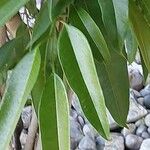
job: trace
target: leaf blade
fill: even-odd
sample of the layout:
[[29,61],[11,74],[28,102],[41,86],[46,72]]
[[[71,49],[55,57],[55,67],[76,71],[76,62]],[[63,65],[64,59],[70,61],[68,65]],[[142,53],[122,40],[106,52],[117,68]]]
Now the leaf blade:
[[[6,149],[6,148],[8,145],[12,135],[20,116],[21,112],[22,109],[31,90],[35,82],[36,78],[37,77],[40,64],[40,56],[38,50],[36,50],[27,54],[20,62],[16,67],[12,73],[11,78],[10,76],[9,82],[3,97],[2,102],[0,106],[0,125],[1,123],[0,130],[1,131],[0,138],[1,139],[0,144],[2,149]],[[21,81],[19,80],[22,79]]]
[[[87,118],[103,137],[108,138],[109,138],[109,127],[107,118],[106,114],[106,110],[104,101],[103,96],[100,89],[101,89],[96,72],[92,54],[88,43],[83,34],[73,26],[69,26],[65,24],[64,30],[63,31],[59,39],[59,57],[63,68],[69,83],[78,96],[79,97],[82,108]],[[64,46],[64,44],[67,48],[67,51]],[[80,83],[80,86],[77,85],[77,83]],[[70,56],[68,57],[66,59],[66,56]],[[93,119],[93,115],[95,116]]]

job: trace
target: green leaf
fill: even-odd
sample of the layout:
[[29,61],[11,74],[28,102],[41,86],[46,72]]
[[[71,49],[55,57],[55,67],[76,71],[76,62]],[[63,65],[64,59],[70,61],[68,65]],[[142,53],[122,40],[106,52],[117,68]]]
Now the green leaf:
[[113,0],[113,3],[115,11],[116,21],[117,25],[118,33],[120,37],[119,40],[122,48],[124,41],[124,40],[126,36],[126,35],[129,25],[128,9],[128,0],[118,0],[120,1],[116,0]]
[[129,3],[129,12],[130,18],[134,32],[135,34],[140,48],[141,54],[143,58],[145,64],[149,72],[150,72],[150,43],[149,39],[150,35],[150,27],[144,18],[144,17],[141,11],[140,10],[139,6],[132,0],[130,0]]
[[70,150],[70,130],[69,121],[70,123],[69,116],[69,107],[67,95],[62,81],[56,74],[52,74],[47,80],[46,82],[45,89],[44,89],[41,101],[40,109],[39,113],[41,137],[42,142],[42,146],[43,150],[50,150],[48,149],[57,150]]
[[113,2],[113,0],[98,0],[99,5],[101,9],[102,17],[103,22],[106,30],[107,34],[108,37],[111,42],[112,48],[117,51],[119,51],[118,39],[118,35],[117,26],[115,12]]
[[106,112],[105,104],[102,91],[99,83],[96,71],[92,54],[90,47],[84,35],[77,28],[65,24],[64,29],[61,34],[59,38],[58,46],[59,52],[59,57],[64,71],[68,81],[70,85],[75,92],[78,96],[83,110],[87,118],[96,129],[103,137],[108,138],[109,138],[109,127]]
[[150,27],[150,1],[148,0],[140,0],[142,1],[138,1],[139,5],[139,6],[146,21],[149,25]]
[[142,67],[144,78],[144,84],[147,80],[148,74],[148,69],[146,67],[143,59],[141,53],[140,54],[140,55]]
[[34,86],[32,90],[32,95],[33,103],[37,117],[38,115],[39,107],[40,103],[44,88],[46,81],[46,53],[47,55],[46,46],[46,42],[45,42],[41,44],[39,48],[41,56],[41,63],[39,72],[38,77]]
[[24,30],[22,30],[22,34],[21,36],[19,32],[17,32],[17,37],[14,39],[8,42],[4,45],[1,47],[0,48],[0,71],[4,69],[6,69],[6,70],[10,68],[10,67],[14,67],[14,66],[23,56],[26,52],[27,50],[25,48],[29,40],[29,36],[28,31],[24,28],[20,27]]
[[3,26],[11,17],[15,15],[20,8],[26,4],[29,0],[1,0],[0,3],[0,26]]
[[135,59],[136,53],[138,48],[138,44],[134,33],[132,29],[131,28],[130,26],[127,31],[127,33],[125,39],[125,47],[127,52],[128,62],[131,64]]
[[33,29],[32,39],[29,43],[28,46],[30,46],[36,42],[48,28],[51,24],[51,21],[49,15],[49,11],[48,7],[47,2],[45,2],[42,7],[37,17],[36,22]]
[[55,6],[52,11],[52,19],[54,20],[64,11],[67,6],[73,2],[73,0],[59,0]]
[[0,107],[0,148],[4,150],[6,149],[10,141],[13,134],[15,128],[19,119],[21,112],[29,94],[31,91],[38,75],[38,73],[40,65],[40,55],[38,49],[35,49],[35,50],[27,54],[19,63],[12,72],[12,73],[9,79],[8,84],[5,91]]
[[70,17],[71,19],[71,23],[74,25],[83,32],[86,36],[89,42],[90,41],[91,41],[90,44],[95,43],[95,47],[96,45],[97,49],[93,49],[91,50],[96,51],[98,49],[102,56],[103,56],[104,60],[109,61],[110,59],[110,55],[107,45],[103,36],[100,30],[96,24],[87,12],[81,8],[77,10],[75,8],[71,8],[71,12]]
[[114,119],[119,125],[123,127],[126,126],[126,120],[129,108],[129,87],[127,69],[127,64],[125,58],[114,51],[115,52],[111,53],[111,62],[106,64],[102,61],[102,62],[95,61],[96,66],[98,75],[103,92],[105,99],[106,105],[111,114]]

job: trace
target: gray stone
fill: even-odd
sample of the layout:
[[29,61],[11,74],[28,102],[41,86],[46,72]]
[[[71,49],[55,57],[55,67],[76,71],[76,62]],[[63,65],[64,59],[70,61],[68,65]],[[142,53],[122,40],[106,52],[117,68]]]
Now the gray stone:
[[95,137],[94,134],[90,128],[86,123],[83,128],[83,132],[85,136],[88,136],[94,140]]
[[137,97],[137,102],[142,105],[144,105],[144,98],[143,97],[139,97],[138,99]]
[[145,118],[145,123],[149,128],[150,126],[150,114],[148,114]]
[[103,150],[105,145],[105,141],[101,136],[97,136],[99,137],[96,137],[96,144],[97,150]]
[[144,118],[141,119],[135,122],[136,127],[139,127],[142,123],[144,126],[145,122]]
[[144,139],[138,136],[133,134],[130,134],[126,136],[125,139],[125,144],[128,149],[133,150],[138,150],[140,147],[142,143],[143,140]]
[[144,97],[144,104],[147,109],[150,109],[150,94],[145,96]]
[[75,119],[76,119],[78,115],[76,111],[77,110],[71,109],[70,115]]
[[130,102],[130,106],[128,115],[127,120],[128,123],[137,121],[138,120],[145,116],[147,114],[147,110],[142,106],[139,104],[133,99],[131,99]]
[[143,77],[139,70],[132,67],[129,67],[128,70],[129,77],[130,87],[138,91],[142,89],[143,87]]
[[112,139],[110,141],[106,141],[105,144],[104,150],[124,150],[124,139],[122,135],[118,133],[112,133],[111,135]]
[[80,116],[77,117],[78,121],[82,127],[84,126],[85,122],[82,116],[78,115]]
[[150,85],[148,84],[145,88],[140,91],[140,92],[143,97],[147,95],[150,95]]
[[150,135],[150,128],[149,126],[147,130],[148,132]]
[[[148,113],[146,109],[135,101],[134,99],[130,99],[129,114],[128,112],[127,123],[137,122],[136,121],[142,118]],[[109,112],[107,112],[107,115],[109,119],[110,128],[111,130],[115,129],[119,127],[114,120]]]
[[96,150],[96,145],[94,141],[90,138],[90,137],[86,136],[85,137],[84,136],[80,142],[78,148],[79,146],[79,150]]
[[133,134],[134,133],[136,128],[135,124],[131,123],[133,124],[128,124],[127,127],[128,125],[128,130],[127,128],[123,128],[121,132],[124,136],[127,136],[129,134]]
[[142,133],[141,137],[145,139],[150,138],[150,136],[146,131]]
[[134,97],[138,98],[142,96],[141,93],[133,89],[132,88],[131,92],[134,96]]
[[140,150],[150,150],[150,138],[148,139],[143,140],[142,144],[141,145]]
[[31,121],[32,115],[32,107],[30,106],[28,106],[24,108],[22,112],[21,116],[23,123],[24,128],[27,129],[28,129]]
[[70,125],[71,129],[70,130],[71,134],[70,132],[71,140],[71,149],[75,149],[77,146],[79,142],[83,137],[82,131],[81,130],[81,126],[80,125],[74,118],[70,117]]
[[27,136],[28,136],[27,133],[26,133],[22,131],[20,137],[20,141],[22,146],[24,146],[26,144]]
[[141,124],[137,129],[136,131],[136,135],[141,136],[143,132],[147,130],[147,129],[146,125]]

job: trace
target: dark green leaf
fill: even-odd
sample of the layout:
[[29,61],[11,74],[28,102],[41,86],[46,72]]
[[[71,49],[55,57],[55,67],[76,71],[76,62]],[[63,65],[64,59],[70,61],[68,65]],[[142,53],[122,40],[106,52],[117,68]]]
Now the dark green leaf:
[[98,75],[105,99],[106,105],[112,116],[117,123],[121,126],[126,126],[126,120],[128,112],[129,106],[129,87],[127,69],[127,65],[126,61],[124,57],[115,52],[111,53],[111,63],[107,64],[106,64],[103,62],[101,62],[95,61]]
[[13,134],[15,128],[19,119],[21,112],[29,94],[31,91],[38,75],[38,73],[40,65],[40,55],[38,49],[35,49],[35,50],[27,54],[19,63],[12,72],[12,73],[9,79],[8,84],[5,91],[0,107],[0,149],[4,149],[3,150],[7,149],[7,147],[10,141]]
[[41,56],[41,63],[39,72],[37,80],[32,90],[32,95],[33,103],[35,110],[35,111],[38,117],[38,114],[39,106],[41,99],[42,95],[44,88],[44,87],[46,80],[46,56],[47,53],[46,48],[46,42],[44,43],[42,43],[39,48]]
[[10,68],[10,67],[14,67],[14,66],[23,56],[26,52],[26,49],[25,48],[29,40],[29,35],[27,30],[25,29],[27,28],[22,28],[22,26],[20,27],[23,29],[22,32],[23,33],[17,32],[17,37],[14,39],[8,42],[0,48],[0,70],[6,69],[6,70]]
[[75,92],[78,96],[83,110],[87,118],[103,137],[108,138],[109,136],[109,127],[106,112],[105,104],[101,88],[98,79],[95,67],[93,58],[90,47],[84,35],[79,30],[72,26],[69,26],[65,24],[64,30],[62,32],[60,36],[58,44],[59,50],[59,55],[62,66],[68,81],[70,85]]
[[132,29],[131,28],[130,26],[127,31],[127,33],[125,39],[125,47],[127,52],[128,62],[131,64],[135,59],[136,53],[138,48],[138,44],[134,33]]
[[46,82],[45,89],[44,89],[41,101],[40,109],[39,113],[40,121],[40,128],[41,134],[42,146],[43,150],[50,150],[48,149],[57,150],[62,150],[67,149],[65,150],[70,150],[70,139],[69,112],[69,107],[67,95],[62,81],[56,74],[52,74],[47,80]]
[[42,7],[37,17],[36,22],[33,29],[32,39],[29,44],[28,46],[30,46],[39,39],[42,35],[48,28],[50,26],[51,22],[49,15],[49,12],[47,2],[45,2],[42,6]]
[[29,0],[0,0],[0,26],[3,26],[11,17],[15,15],[20,8],[26,4]]
[[144,18],[144,17],[141,11],[140,10],[139,6],[137,5],[135,1],[131,0],[129,2],[129,11],[130,19],[132,23],[133,29],[135,33],[140,49],[141,53],[142,56],[145,64],[149,72],[150,72],[150,43],[149,39],[150,35],[150,27]]
[[113,2],[113,0],[98,0],[99,5],[101,9],[102,14],[102,18],[106,31],[110,41],[111,41],[112,48],[117,51],[119,51],[118,40],[118,36],[117,25],[116,20],[114,7]]

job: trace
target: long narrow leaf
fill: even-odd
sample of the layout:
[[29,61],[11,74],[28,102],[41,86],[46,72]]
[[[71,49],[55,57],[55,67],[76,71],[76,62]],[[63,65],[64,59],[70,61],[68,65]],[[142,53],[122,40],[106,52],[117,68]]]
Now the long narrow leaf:
[[26,4],[29,0],[1,0],[0,3],[0,26],[4,25],[6,22],[7,21],[13,16],[15,15],[20,8]]
[[117,123],[121,126],[126,126],[126,122],[129,106],[129,87],[127,69],[127,65],[126,61],[124,57],[115,52],[114,51],[111,55],[111,63],[107,64],[106,64],[103,62],[101,62],[95,61],[98,75],[105,99],[106,105],[112,116]]
[[87,41],[84,35],[79,30],[72,26],[69,26],[65,24],[64,29],[61,34],[59,40],[59,45],[58,43],[60,61],[61,61],[63,69],[66,75],[68,81],[70,85],[78,96],[83,110],[87,118],[103,137],[108,138],[109,136],[109,129],[104,99],[98,79],[91,50]]
[[130,19],[132,23],[133,29],[135,33],[140,49],[141,53],[142,56],[145,64],[149,72],[150,72],[150,43],[149,39],[150,35],[150,27],[149,25],[144,18],[144,16],[140,10],[140,9],[136,3],[135,1],[131,0],[129,2],[129,11]]
[[109,61],[110,59],[110,55],[107,45],[103,36],[100,30],[94,21],[86,11],[81,8],[82,9],[77,10],[74,8],[72,8],[70,16],[71,22],[75,26],[79,28],[77,29],[79,29],[85,34],[89,41],[91,41],[90,44],[95,43],[95,45],[97,48],[97,49],[93,49],[93,51],[96,51],[98,49],[101,54],[103,56],[104,60]]
[[21,112],[29,94],[31,91],[38,75],[39,68],[40,64],[40,55],[38,49],[35,50],[27,54],[20,62],[15,68],[12,72],[12,73],[8,82],[8,84],[1,103],[0,108],[0,149],[1,149],[5,150],[7,147],[10,141],[17,123],[19,119]]
[[47,150],[51,149],[56,150],[69,150],[70,148],[70,137],[69,118],[69,106],[67,96],[64,85],[63,84],[61,80],[56,74],[53,74],[47,79],[41,102],[39,114],[40,120],[40,128],[41,134],[42,146],[43,150]]

